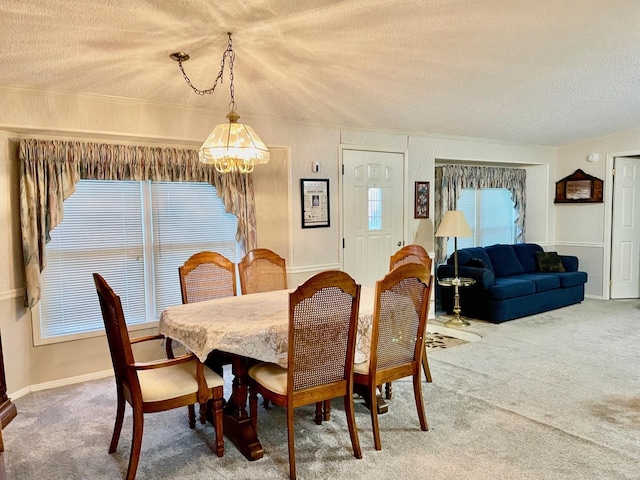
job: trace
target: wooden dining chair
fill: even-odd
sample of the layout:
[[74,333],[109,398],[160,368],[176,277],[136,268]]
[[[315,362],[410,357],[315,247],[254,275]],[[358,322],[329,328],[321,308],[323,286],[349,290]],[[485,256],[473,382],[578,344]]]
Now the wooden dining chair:
[[421,246],[416,244],[409,244],[401,248],[390,257],[390,264],[389,269],[390,271],[400,265],[407,263],[421,263],[425,265],[429,271],[431,271],[432,265],[432,260],[425,249]]
[[179,274],[182,298],[184,304],[191,303],[236,295],[236,283],[235,264],[220,253],[208,251],[204,251],[195,254],[188,258],[183,265],[179,267]]
[[[248,252],[238,264],[238,270],[242,295],[248,294],[287,289],[286,263],[284,258],[280,257],[277,253],[265,248],[257,248]],[[269,400],[263,399],[263,407],[268,408],[269,404]]]
[[381,444],[378,419],[376,391],[378,385],[412,375],[415,402],[417,407],[420,426],[424,432],[428,429],[422,396],[420,365],[425,354],[424,340],[431,290],[432,276],[429,270],[421,263],[407,263],[396,268],[376,283],[376,290],[370,355],[368,360],[354,366],[354,382],[356,390],[360,387],[365,388],[365,398],[369,400],[375,450],[381,450]]
[[[222,418],[223,396],[223,379],[200,362],[192,353],[176,358],[145,362],[136,362],[131,344],[163,339],[163,335],[153,335],[130,339],[128,332],[120,299],[100,274],[93,274],[101,309],[115,375],[117,391],[117,408],[115,425],[109,449],[110,454],[116,451],[123,423],[126,401],[130,404],[133,410],[133,430],[130,455],[126,479],[131,480],[135,478],[140,455],[143,432],[144,414],[162,411],[199,403],[201,407],[200,423],[206,423],[205,412],[208,404],[215,429],[215,451],[218,456],[222,456],[224,451]],[[190,416],[189,421],[190,428],[195,428],[195,417]]]
[[286,408],[290,473],[290,479],[296,480],[296,469],[294,439],[294,408],[343,396],[346,415],[354,456],[361,459],[361,453],[355,420],[353,397],[353,367],[360,292],[360,287],[348,274],[338,271],[326,271],[313,276],[289,295],[289,321],[287,369],[272,363],[260,363],[249,368],[250,416],[253,426],[257,431],[257,397],[258,393],[273,403]]
[[[235,264],[223,255],[219,253],[210,251],[202,251],[194,254],[186,260],[184,264],[179,267],[179,277],[183,304],[192,303],[237,295]],[[214,351],[207,360],[207,364],[222,376],[222,366],[231,362],[230,356],[222,352]],[[167,338],[166,345],[167,358],[173,358],[173,347],[171,338]]]
[[[420,263],[425,265],[430,273],[432,269],[432,259],[427,252],[422,246],[415,244],[410,244],[403,247],[390,257],[390,262],[389,271],[390,271],[399,266],[407,263]],[[432,378],[426,353],[423,357],[423,369],[427,382],[432,383]],[[385,385],[385,397],[390,400],[392,396],[392,386],[390,382]]]
[[268,249],[262,248],[258,248],[248,252],[238,264],[241,290],[242,294],[247,294],[286,289],[287,287],[286,264],[285,259],[281,257],[276,253]]

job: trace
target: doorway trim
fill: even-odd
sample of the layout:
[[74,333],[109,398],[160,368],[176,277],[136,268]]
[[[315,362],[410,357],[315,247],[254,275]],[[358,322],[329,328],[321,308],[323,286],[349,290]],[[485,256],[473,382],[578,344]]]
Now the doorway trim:
[[[344,254],[343,241],[344,237],[343,210],[343,167],[344,169],[343,154],[344,150],[356,150],[370,152],[392,153],[402,155],[403,171],[403,191],[407,193],[408,183],[408,149],[401,150],[396,148],[389,148],[347,144],[339,144],[339,169],[338,173],[339,203],[339,213],[339,260],[340,268],[344,270]],[[409,238],[407,230],[408,229],[407,210],[409,203],[407,194],[403,194],[403,237],[402,242],[406,245],[406,239]]]
[[604,300],[611,300],[611,265],[612,243],[612,234],[614,178],[613,169],[614,171],[614,162],[616,157],[636,157],[640,156],[640,150],[634,150],[632,151],[608,153],[606,157],[604,191],[604,207],[605,211],[604,226],[604,242],[603,275],[607,275],[603,280],[603,289],[602,294]]

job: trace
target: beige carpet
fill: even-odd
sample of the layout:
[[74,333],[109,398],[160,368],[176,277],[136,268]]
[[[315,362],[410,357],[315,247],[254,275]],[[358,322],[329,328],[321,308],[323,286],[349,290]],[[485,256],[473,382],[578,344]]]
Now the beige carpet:
[[[335,400],[332,419],[319,427],[312,422],[313,407],[296,409],[296,444],[299,479],[417,479],[441,480],[458,479],[607,480],[640,479],[640,301],[586,301],[582,304],[496,325],[474,321],[467,331],[479,334],[483,339],[449,348],[428,350],[434,383],[423,383],[430,431],[420,432],[410,382],[394,381],[394,397],[389,403],[389,413],[380,416],[383,451],[374,451],[368,411],[359,401],[355,410],[364,459],[353,458],[341,402]],[[112,378],[31,394],[17,400],[18,416],[4,431],[7,477],[14,480],[41,479],[123,479],[130,448],[131,418],[128,409],[119,448],[113,456],[107,453],[115,412],[115,391]],[[225,456],[219,459],[210,451],[214,432],[210,425],[188,429],[185,409],[147,415],[138,479],[287,479],[288,471],[285,415],[281,408],[259,411],[259,434],[265,450],[264,459],[248,463],[227,440]]]

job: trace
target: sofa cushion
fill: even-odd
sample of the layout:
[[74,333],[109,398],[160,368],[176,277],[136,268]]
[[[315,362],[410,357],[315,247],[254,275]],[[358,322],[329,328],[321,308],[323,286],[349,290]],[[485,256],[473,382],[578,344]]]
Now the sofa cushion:
[[496,277],[506,277],[519,274],[524,273],[524,269],[517,257],[514,250],[511,245],[494,245],[485,248],[486,253],[491,260]]
[[544,273],[524,273],[526,274],[517,275],[515,278],[533,281],[536,287],[536,291],[539,292],[560,288],[560,280],[557,276]]
[[536,287],[534,282],[529,280],[513,278],[504,278],[496,277],[496,284],[488,289],[488,292],[491,299],[500,300],[528,295],[536,293]]
[[[494,271],[491,261],[484,248],[480,247],[469,247],[471,248],[458,249],[458,259],[459,265],[467,265],[469,261],[473,259],[477,259],[481,260],[485,263],[487,268],[489,268]],[[449,264],[453,264],[454,262],[453,255],[451,255],[446,262]]]
[[535,257],[536,252],[542,252],[543,250],[541,246],[537,244],[531,243],[522,243],[513,245],[513,249],[521,264],[525,272],[536,272],[537,270],[536,258]]
[[471,258],[466,264],[465,266],[473,267],[478,268],[487,268],[487,264],[482,259],[476,258]]
[[557,252],[537,252],[535,255],[536,259],[537,269],[540,272],[564,272],[565,270],[561,260]]
[[547,275],[551,275],[557,277],[559,280],[561,288],[567,288],[587,283],[587,273],[582,271],[578,271],[576,272],[562,272],[546,274]]

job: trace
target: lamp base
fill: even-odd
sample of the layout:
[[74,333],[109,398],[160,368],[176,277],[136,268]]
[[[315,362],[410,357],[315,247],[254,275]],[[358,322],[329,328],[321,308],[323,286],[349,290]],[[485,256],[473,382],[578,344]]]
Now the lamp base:
[[459,328],[466,327],[470,326],[470,323],[463,317],[458,314],[459,315],[454,315],[448,320],[444,322],[444,326],[451,328]]

